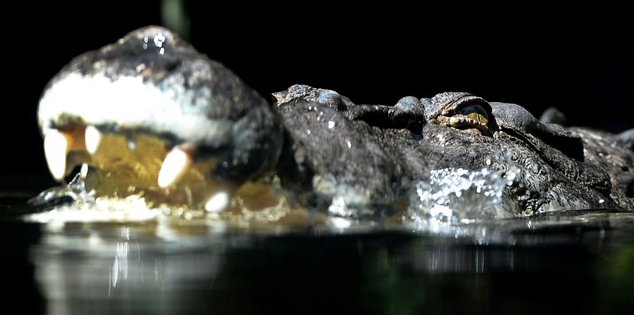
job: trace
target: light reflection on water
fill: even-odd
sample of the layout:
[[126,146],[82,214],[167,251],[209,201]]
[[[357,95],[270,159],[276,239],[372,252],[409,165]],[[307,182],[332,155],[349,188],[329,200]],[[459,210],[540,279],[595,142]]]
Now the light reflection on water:
[[199,236],[183,237],[182,242],[175,242],[156,238],[147,227],[139,227],[114,224],[105,225],[71,226],[57,232],[44,233],[40,243],[32,247],[30,256],[35,266],[35,280],[40,287],[46,300],[48,313],[67,314],[86,309],[95,310],[109,310],[126,313],[136,313],[136,311],[152,311],[156,313],[178,314],[193,308],[199,308],[202,304],[183,304],[184,301],[203,302],[200,295],[219,270],[224,244],[211,235],[209,240],[201,240]]
[[286,312],[317,313],[410,314],[425,312],[439,313],[547,313],[574,312],[582,314],[620,311],[634,291],[634,237],[631,214],[587,212],[579,215],[565,215],[474,224],[448,229],[441,233],[371,227],[360,227],[346,231],[339,229],[302,229],[281,232],[277,229],[236,229],[214,224],[195,224],[169,220],[147,223],[114,223],[84,222],[55,225],[37,224],[43,234],[28,250],[28,261],[34,266],[33,283],[42,295],[44,308],[48,314],[95,313],[137,314],[142,313],[165,314],[203,313],[212,314],[262,314]]

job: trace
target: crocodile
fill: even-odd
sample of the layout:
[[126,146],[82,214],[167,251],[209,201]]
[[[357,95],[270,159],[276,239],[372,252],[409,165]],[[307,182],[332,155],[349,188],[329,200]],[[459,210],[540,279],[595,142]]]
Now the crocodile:
[[[632,148],[634,134],[631,130],[616,134],[590,128],[565,126],[559,115],[546,115],[540,120],[519,104],[488,101],[468,92],[444,92],[427,99],[406,95],[393,105],[359,104],[333,90],[297,84],[271,94],[270,100],[263,97],[223,64],[198,51],[189,43],[167,28],[151,25],[130,32],[115,42],[75,57],[52,78],[43,91],[38,108],[38,124],[42,134],[45,156],[51,175],[61,183],[78,180],[97,197],[118,198],[141,196],[152,206],[167,206],[214,215],[247,211],[256,213],[284,204],[285,209],[302,209],[333,217],[407,220],[415,212],[431,215],[419,199],[422,187],[440,174],[474,174],[487,181],[483,171],[506,180],[499,188],[499,199],[491,206],[472,204],[469,216],[498,218],[521,217],[559,211],[594,209],[634,211],[634,155]],[[460,189],[451,200],[460,200]],[[457,209],[457,205],[444,203],[445,207]]]

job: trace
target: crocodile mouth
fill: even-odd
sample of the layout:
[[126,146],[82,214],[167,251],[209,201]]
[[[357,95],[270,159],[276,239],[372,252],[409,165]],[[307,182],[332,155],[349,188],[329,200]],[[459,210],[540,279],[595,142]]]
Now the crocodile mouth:
[[251,181],[240,183],[214,174],[214,170],[223,161],[208,155],[197,158],[195,151],[185,146],[172,146],[170,139],[147,133],[130,133],[102,132],[96,126],[74,123],[65,128],[44,130],[44,153],[50,173],[56,180],[61,182],[75,170],[81,166],[85,173],[86,190],[93,191],[96,196],[105,196],[122,198],[132,195],[142,196],[151,207],[162,204],[190,209],[203,209],[207,212],[215,213],[234,208],[256,210],[278,206],[283,200],[273,193],[274,188],[268,183]]

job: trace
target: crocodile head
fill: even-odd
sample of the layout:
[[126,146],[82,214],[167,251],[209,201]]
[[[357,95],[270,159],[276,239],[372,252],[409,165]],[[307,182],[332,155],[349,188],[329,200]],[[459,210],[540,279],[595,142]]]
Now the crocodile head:
[[[498,178],[508,178],[508,183],[499,188],[500,201],[490,213],[497,218],[555,210],[590,208],[632,209],[632,199],[623,192],[616,173],[632,172],[631,150],[611,147],[612,136],[579,129],[575,131],[537,120],[519,105],[490,102],[469,93],[441,93],[429,99],[407,96],[390,105],[357,104],[335,91],[297,84],[272,95],[275,101],[272,105],[223,65],[200,53],[168,29],[151,26],[133,31],[114,43],[76,57],[50,81],[42,95],[38,110],[38,122],[43,136],[46,159],[52,176],[60,182],[66,181],[78,169],[88,189],[100,196],[119,198],[131,195],[141,195],[152,205],[163,204],[219,213],[239,204],[249,209],[267,208],[287,199],[296,208],[323,209],[331,215],[351,217],[394,215],[412,210],[412,197],[439,174],[458,174],[464,170],[474,175],[491,170]],[[608,164],[598,153],[600,149],[613,155]]]

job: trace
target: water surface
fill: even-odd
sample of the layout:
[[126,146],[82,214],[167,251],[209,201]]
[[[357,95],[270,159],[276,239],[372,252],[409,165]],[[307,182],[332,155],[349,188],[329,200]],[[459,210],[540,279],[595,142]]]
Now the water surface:
[[452,314],[558,314],[566,312],[579,314],[624,313],[631,311],[634,288],[634,214],[604,211],[576,211],[527,219],[513,219],[475,222],[433,230],[418,230],[371,224],[343,228],[331,227],[305,227],[289,229],[272,226],[225,225],[165,218],[143,222],[92,222],[40,223],[21,220],[24,214],[34,211],[22,196],[2,199],[2,244],[6,245],[2,256],[7,294],[3,294],[5,304],[33,314],[277,314],[289,312],[307,314],[414,314],[429,313]]

